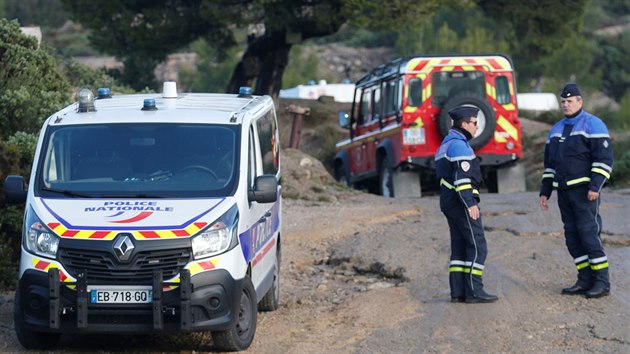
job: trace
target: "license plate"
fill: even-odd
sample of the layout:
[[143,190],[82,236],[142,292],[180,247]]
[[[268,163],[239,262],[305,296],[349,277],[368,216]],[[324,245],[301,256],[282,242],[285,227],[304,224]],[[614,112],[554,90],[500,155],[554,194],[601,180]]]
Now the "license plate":
[[425,133],[424,128],[409,128],[403,130],[403,144],[408,145],[413,145],[424,144],[426,143],[425,138]]
[[90,303],[95,304],[148,304],[152,302],[152,288],[148,287],[147,288],[129,287],[99,287],[88,289],[90,293]]

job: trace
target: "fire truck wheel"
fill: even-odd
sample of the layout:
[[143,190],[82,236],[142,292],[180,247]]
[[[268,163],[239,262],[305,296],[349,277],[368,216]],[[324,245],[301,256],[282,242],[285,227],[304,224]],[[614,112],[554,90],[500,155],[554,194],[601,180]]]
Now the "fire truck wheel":
[[249,348],[253,340],[256,329],[257,313],[257,307],[255,289],[250,279],[247,275],[244,279],[243,288],[241,294],[239,311],[237,315],[237,321],[232,327],[226,330],[212,332],[212,337],[214,344],[214,348],[220,351],[241,351]]
[[476,135],[470,140],[470,144],[473,149],[479,149],[488,143],[492,138],[496,129],[496,117],[493,109],[487,100],[478,97],[469,93],[463,93],[450,98],[442,107],[438,121],[438,125],[441,136],[446,136],[452,126],[452,120],[448,113],[452,109],[461,106],[470,106],[479,108],[478,120],[478,129]]
[[258,309],[261,311],[276,311],[279,305],[280,293],[280,264],[281,256],[280,245],[278,242],[276,252],[276,262],[274,268],[274,279],[272,285],[264,296],[259,303]]
[[337,181],[347,186],[351,187],[352,185],[350,182],[349,178],[346,173],[343,165],[338,163],[335,167],[335,174],[334,176]]
[[20,292],[18,287],[15,293],[14,306],[14,325],[16,334],[20,343],[24,348],[32,350],[46,350],[54,348],[57,344],[60,337],[60,333],[37,332],[27,329],[24,325],[24,315],[21,308]]
[[379,175],[379,179],[380,195],[387,197],[395,197],[394,182],[394,171],[391,165],[390,159],[386,154],[382,159],[380,166]]

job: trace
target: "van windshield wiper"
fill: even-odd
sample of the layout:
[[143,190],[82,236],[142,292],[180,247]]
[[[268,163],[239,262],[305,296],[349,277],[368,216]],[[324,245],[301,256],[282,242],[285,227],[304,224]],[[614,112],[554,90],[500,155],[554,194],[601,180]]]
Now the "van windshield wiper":
[[93,196],[81,193],[78,193],[74,191],[68,190],[55,189],[51,188],[47,188],[43,187],[45,188],[41,188],[41,190],[45,191],[64,195],[74,197],[89,198],[93,198]]

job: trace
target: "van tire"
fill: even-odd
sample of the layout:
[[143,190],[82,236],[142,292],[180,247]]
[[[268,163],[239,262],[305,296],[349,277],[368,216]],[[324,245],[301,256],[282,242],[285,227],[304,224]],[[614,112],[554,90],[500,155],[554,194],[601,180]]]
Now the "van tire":
[[232,327],[226,330],[212,332],[212,336],[214,348],[220,351],[241,351],[247,349],[253,341],[256,329],[257,315],[257,307],[255,290],[250,278],[246,276],[243,282],[243,288],[241,293],[239,311],[235,322]]
[[274,268],[274,279],[272,285],[264,296],[261,300],[258,305],[258,309],[261,311],[274,311],[278,309],[280,300],[280,275],[281,253],[280,248],[278,243],[276,250],[276,262]]
[[394,182],[394,174],[395,172],[391,164],[390,158],[386,155],[384,155],[379,166],[379,191],[381,196],[388,197],[395,197]]
[[340,183],[346,186],[351,187],[352,187],[352,183],[350,181],[349,176],[347,176],[345,166],[341,163],[337,163],[335,167],[335,169],[334,178]]
[[493,109],[487,100],[478,97],[469,93],[461,93],[447,100],[441,110],[438,120],[438,125],[439,131],[442,137],[447,135],[452,126],[452,120],[448,112],[453,109],[460,106],[470,106],[478,108],[482,113],[485,121],[483,124],[483,129],[477,136],[470,140],[470,144],[473,149],[478,149],[484,146],[493,138],[496,128],[496,116]]
[[26,328],[23,321],[24,317],[21,307],[20,293],[19,288],[15,291],[14,308],[14,325],[16,334],[21,345],[25,348],[31,350],[46,350],[53,349],[57,344],[61,335],[60,333],[40,332],[32,331]]

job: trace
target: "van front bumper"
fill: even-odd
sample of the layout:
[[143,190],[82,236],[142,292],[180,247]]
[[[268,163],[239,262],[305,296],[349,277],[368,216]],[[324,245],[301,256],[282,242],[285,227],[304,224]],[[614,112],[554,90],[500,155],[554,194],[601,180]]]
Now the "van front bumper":
[[58,269],[51,269],[46,273],[34,270],[26,270],[19,281],[19,292],[21,308],[17,309],[15,315],[20,315],[25,327],[30,330],[44,332],[125,333],[178,332],[224,330],[233,325],[237,320],[243,283],[243,279],[234,279],[226,270],[214,270],[197,274],[192,278],[187,270],[181,271],[178,287],[169,291],[163,291],[164,286],[173,284],[163,284],[161,272],[155,272],[152,287],[152,300],[150,304],[92,304],[87,289],[88,285],[84,274],[78,274],[76,283],[60,282]]

